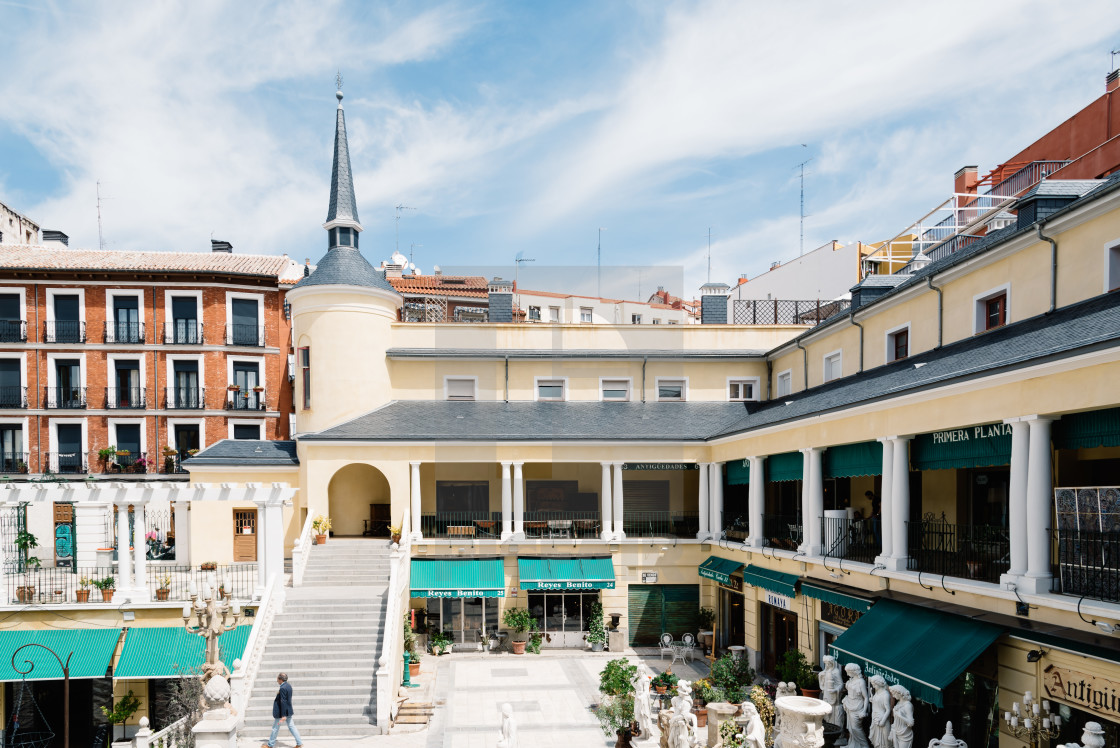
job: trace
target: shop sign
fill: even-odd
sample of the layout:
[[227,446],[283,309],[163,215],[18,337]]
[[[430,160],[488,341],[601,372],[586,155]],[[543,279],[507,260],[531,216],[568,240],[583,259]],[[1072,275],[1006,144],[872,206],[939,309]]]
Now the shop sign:
[[768,591],[766,591],[764,601],[765,603],[777,608],[788,611],[793,611],[792,601],[789,597]]
[[645,584],[656,584],[658,580],[658,572],[642,572],[642,582]]
[[935,432],[931,434],[933,444],[944,444],[954,442],[970,441],[1011,435],[1011,425],[1002,423],[977,426],[969,428]]
[[728,589],[740,593],[743,591],[743,581],[741,577],[732,576],[725,582],[720,582],[720,588]]
[[615,580],[590,581],[580,580],[549,580],[543,581],[520,582],[522,589],[529,590],[563,591],[569,590],[615,589]]
[[1045,692],[1048,697],[1080,708],[1088,709],[1110,720],[1120,720],[1120,683],[1097,676],[1086,674],[1051,664],[1044,669],[1042,678]]
[[697,470],[699,466],[695,463],[623,463],[623,470],[640,470],[644,471],[651,470]]
[[418,589],[412,588],[409,595],[414,598],[467,598],[490,597],[505,597],[504,589]]
[[862,616],[861,612],[831,603],[822,601],[821,604],[821,619],[832,624],[846,628],[850,627],[856,621]]

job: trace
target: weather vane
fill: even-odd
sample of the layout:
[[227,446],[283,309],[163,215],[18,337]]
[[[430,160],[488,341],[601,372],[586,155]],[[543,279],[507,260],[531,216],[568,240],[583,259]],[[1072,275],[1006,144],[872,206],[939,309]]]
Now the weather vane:
[[336,72],[336,81],[337,89],[341,91],[343,83],[343,78],[340,71]]

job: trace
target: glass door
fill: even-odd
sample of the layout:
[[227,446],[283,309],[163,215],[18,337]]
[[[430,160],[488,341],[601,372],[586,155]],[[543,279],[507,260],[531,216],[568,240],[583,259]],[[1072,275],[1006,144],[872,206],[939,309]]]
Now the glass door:
[[138,308],[139,302],[138,296],[115,296],[113,300],[114,312],[114,323],[113,327],[114,343],[138,343],[143,342],[141,338]]
[[235,409],[244,409],[255,410],[259,408],[262,393],[253,390],[260,384],[258,363],[233,362],[233,383],[240,388],[233,393],[233,403]]
[[201,408],[198,375],[198,362],[178,362],[174,362],[174,378],[173,399],[175,408]]
[[178,344],[196,344],[201,343],[201,331],[198,319],[197,301],[195,297],[172,297],[172,321],[171,342]]

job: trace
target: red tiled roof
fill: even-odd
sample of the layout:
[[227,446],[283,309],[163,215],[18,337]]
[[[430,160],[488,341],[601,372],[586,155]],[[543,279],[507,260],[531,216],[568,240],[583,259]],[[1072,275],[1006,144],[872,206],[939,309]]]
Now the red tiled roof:
[[419,294],[437,296],[458,296],[484,298],[488,297],[488,281],[482,276],[438,276],[430,275],[414,276],[405,276],[388,278],[389,283],[401,294]]
[[200,252],[157,252],[73,249],[56,247],[9,245],[0,245],[0,269],[79,271],[127,271],[228,273],[280,277],[293,263],[287,256]]

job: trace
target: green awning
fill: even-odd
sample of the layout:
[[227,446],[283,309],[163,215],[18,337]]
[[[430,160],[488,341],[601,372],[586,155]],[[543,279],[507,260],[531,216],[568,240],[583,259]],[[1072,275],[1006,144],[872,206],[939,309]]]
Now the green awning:
[[1120,446],[1120,408],[1105,409],[1064,415],[1054,425],[1053,432],[1054,446],[1059,449],[1070,449]]
[[812,580],[802,579],[800,589],[802,595],[862,613],[866,612],[872,608],[873,601],[854,595],[847,594],[824,583],[818,583]]
[[750,461],[745,459],[743,460],[731,461],[727,462],[727,481],[729,485],[745,485],[749,484],[750,470]]
[[765,589],[791,598],[797,595],[796,585],[799,580],[798,575],[777,571],[751,564],[747,566],[743,573],[744,583]]
[[955,468],[975,468],[1010,464],[1011,451],[1011,425],[1000,423],[922,434],[913,439],[910,449],[911,464],[914,470],[935,470]]
[[[42,648],[44,646],[54,651],[64,663],[70,657],[70,678],[102,678],[106,675],[121,633],[121,628],[102,628],[94,629],[8,630],[0,632],[0,681],[38,680],[63,679],[62,669],[56,658]],[[12,660],[16,650],[27,644],[36,644],[42,646],[29,646],[19,652],[15,665],[21,670],[28,670],[30,661],[31,672],[25,676],[13,669]]]
[[[114,671],[114,677],[119,679],[138,678],[168,678],[190,675],[205,663],[205,639],[201,636],[189,633],[181,627],[135,627],[129,629],[117,666]],[[232,671],[234,661],[241,657],[252,628],[252,625],[243,625],[219,635],[219,653],[224,664]]]
[[740,562],[721,558],[717,556],[711,556],[698,567],[698,573],[700,577],[712,579],[720,583],[727,584],[730,580],[731,575],[743,568],[744,564]]
[[842,665],[853,662],[861,666],[866,677],[879,674],[890,684],[902,684],[916,698],[938,707],[943,706],[942,691],[973,663],[976,658],[1004,633],[1003,627],[883,598],[832,643],[831,649]]
[[803,455],[799,452],[788,452],[767,457],[765,462],[768,482],[778,482],[799,480],[803,479]]
[[615,578],[613,564],[610,555],[600,557],[518,557],[518,571],[521,590],[561,590],[615,589]]
[[828,448],[823,455],[823,473],[825,478],[833,478],[880,475],[882,471],[883,453],[883,444],[877,440],[853,444],[846,444]]
[[411,598],[446,598],[505,597],[505,580],[502,558],[486,559],[411,559]]

